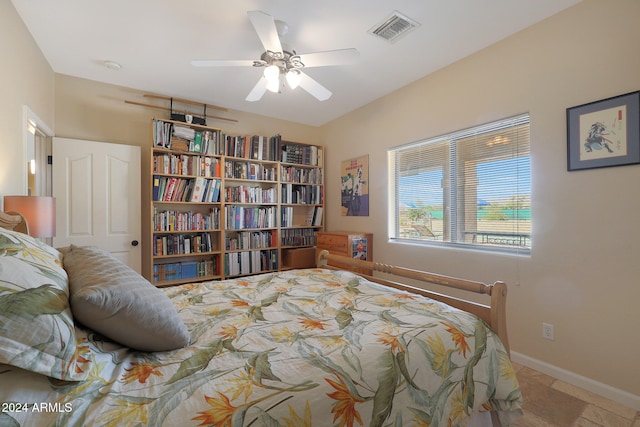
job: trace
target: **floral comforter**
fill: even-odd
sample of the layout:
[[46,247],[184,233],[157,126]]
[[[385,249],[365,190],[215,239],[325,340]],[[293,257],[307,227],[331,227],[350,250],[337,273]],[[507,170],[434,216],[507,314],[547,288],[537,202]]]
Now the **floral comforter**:
[[165,289],[190,330],[195,343],[179,350],[155,353],[136,352],[110,342],[91,332],[78,330],[80,357],[91,362],[87,381],[65,382],[0,364],[0,426],[8,426],[221,426],[450,426],[465,425],[472,412],[496,410],[504,423],[520,415],[522,400],[514,370],[499,339],[479,318],[426,298],[381,287],[348,272],[310,269],[254,276],[238,280],[214,281]]

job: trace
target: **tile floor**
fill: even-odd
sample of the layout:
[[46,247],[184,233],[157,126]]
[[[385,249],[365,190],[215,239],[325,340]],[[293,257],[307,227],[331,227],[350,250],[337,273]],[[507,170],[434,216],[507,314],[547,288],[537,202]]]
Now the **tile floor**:
[[518,364],[514,364],[524,399],[524,416],[511,425],[515,427],[640,427],[640,412],[626,407],[583,389],[574,386]]

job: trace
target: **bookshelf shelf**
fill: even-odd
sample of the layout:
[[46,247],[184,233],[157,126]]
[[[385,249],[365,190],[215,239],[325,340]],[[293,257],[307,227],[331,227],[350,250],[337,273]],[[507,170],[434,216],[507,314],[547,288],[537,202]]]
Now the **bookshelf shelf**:
[[216,251],[212,252],[196,252],[185,254],[162,255],[155,256],[152,258],[157,259],[170,259],[181,258],[197,256],[202,256],[219,254],[222,252],[220,251]]
[[220,129],[170,120],[154,119],[150,174],[151,188],[151,229],[149,279],[157,286],[169,286],[184,283],[243,276],[292,268],[314,266],[312,256],[301,263],[298,253],[315,251],[317,233],[324,229],[323,213],[324,201],[323,148],[316,145],[281,140],[281,136],[229,135]]

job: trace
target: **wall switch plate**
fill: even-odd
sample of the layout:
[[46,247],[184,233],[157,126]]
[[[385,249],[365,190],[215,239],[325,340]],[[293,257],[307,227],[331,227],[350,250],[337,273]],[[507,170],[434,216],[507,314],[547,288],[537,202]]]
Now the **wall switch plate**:
[[542,334],[543,338],[550,340],[554,340],[554,324],[544,323],[542,325]]

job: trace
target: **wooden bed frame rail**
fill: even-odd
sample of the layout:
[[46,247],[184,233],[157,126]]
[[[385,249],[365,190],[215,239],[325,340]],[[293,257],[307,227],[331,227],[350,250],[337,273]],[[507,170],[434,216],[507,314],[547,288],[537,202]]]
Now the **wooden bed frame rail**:
[[17,212],[6,212],[0,211],[0,227],[5,229],[14,230],[25,234],[29,234],[29,229],[28,224],[24,216]]
[[367,261],[331,254],[325,249],[318,254],[317,263],[318,267],[333,269],[340,269],[327,264],[329,260],[353,266],[389,274],[393,276],[408,278],[425,283],[434,284],[473,293],[490,295],[490,305],[484,304],[431,291],[392,280],[361,274],[360,275],[371,281],[402,290],[428,297],[473,314],[485,321],[500,338],[508,354],[510,353],[506,321],[506,304],[507,286],[504,282],[498,281],[492,284],[447,276],[401,267],[394,266],[371,261]]

